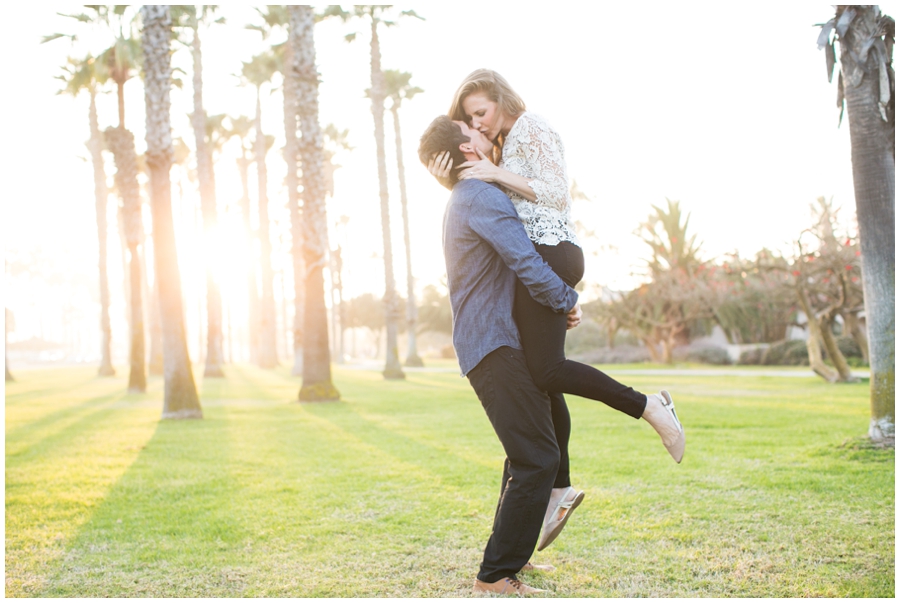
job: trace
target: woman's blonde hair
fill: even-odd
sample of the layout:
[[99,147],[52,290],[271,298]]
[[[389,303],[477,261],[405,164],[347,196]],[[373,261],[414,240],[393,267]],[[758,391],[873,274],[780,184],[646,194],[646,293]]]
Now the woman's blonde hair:
[[[466,114],[462,106],[463,101],[470,95],[477,92],[484,93],[489,99],[497,104],[499,110],[511,117],[517,117],[526,110],[525,103],[500,74],[492,70],[486,69],[478,69],[467,76],[457,89],[448,115],[453,120],[462,121],[470,125],[471,121]],[[505,137],[501,132],[496,140],[492,141],[494,145],[493,160],[495,164],[499,161]]]
[[462,104],[465,98],[476,92],[482,92],[492,101],[497,103],[499,109],[511,117],[517,117],[526,110],[525,103],[502,76],[493,70],[485,69],[478,69],[467,76],[456,91],[449,113],[451,119],[470,123],[470,119],[465,113]]

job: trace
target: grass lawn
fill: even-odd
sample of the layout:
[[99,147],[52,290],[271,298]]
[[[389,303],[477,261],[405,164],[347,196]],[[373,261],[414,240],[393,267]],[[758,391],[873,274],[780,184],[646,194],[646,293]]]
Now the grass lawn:
[[[285,367],[269,372],[245,365],[226,366],[227,378],[202,382],[203,421],[160,421],[162,379],[152,378],[147,395],[125,395],[127,369],[114,378],[96,378],[93,368],[19,371],[6,387],[6,595],[66,597],[144,596],[467,597],[489,532],[499,486],[503,452],[468,382],[452,373],[410,372],[404,382],[385,382],[377,371],[335,371],[343,403],[294,404],[300,383]],[[894,450],[871,449],[861,437],[868,427],[868,384],[830,385],[815,377],[630,375],[622,379],[642,391],[671,390],[687,431],[684,464],[675,466],[651,428],[595,402],[572,397],[573,434],[571,449],[574,486],[586,490],[586,498],[558,541],[532,559],[558,567],[552,574],[520,574],[528,583],[563,597],[893,597],[895,593]]]

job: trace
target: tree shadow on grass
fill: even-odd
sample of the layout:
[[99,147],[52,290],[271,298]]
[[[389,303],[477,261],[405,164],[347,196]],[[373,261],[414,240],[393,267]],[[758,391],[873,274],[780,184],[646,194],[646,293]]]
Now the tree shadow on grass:
[[[318,415],[307,406],[230,400],[219,402],[204,401],[205,420],[199,421],[161,421],[140,453],[70,543],[67,553],[53,565],[43,596],[374,596],[410,594],[403,584],[390,580],[399,563],[423,567],[412,580],[433,580],[434,576],[461,567],[463,592],[477,565],[478,548],[464,545],[476,522],[479,534],[489,528],[490,516],[473,517],[472,508],[484,506],[461,488],[441,483],[441,474],[412,461],[428,448],[385,431],[383,438],[409,450],[403,454],[383,452],[373,434],[357,436],[371,426],[351,412],[348,424]],[[437,568],[420,562],[417,556],[430,546]],[[472,472],[472,466],[461,458],[452,473]]]
[[[96,421],[99,415],[106,414],[111,406],[125,397],[125,392],[119,391],[91,398],[49,413],[37,420],[25,423],[6,432],[6,450],[8,467],[10,457],[44,455],[54,448],[65,445]],[[61,424],[65,425],[55,430]],[[66,422],[70,419],[75,421]]]
[[46,582],[46,568],[64,553],[66,544],[81,524],[89,519],[95,505],[100,504],[117,477],[136,458],[145,423],[130,421],[122,424],[122,418],[135,410],[121,411],[113,407],[128,396],[122,391],[84,400],[63,401],[64,408],[14,430],[7,436],[6,455],[6,513],[7,595],[34,595]]

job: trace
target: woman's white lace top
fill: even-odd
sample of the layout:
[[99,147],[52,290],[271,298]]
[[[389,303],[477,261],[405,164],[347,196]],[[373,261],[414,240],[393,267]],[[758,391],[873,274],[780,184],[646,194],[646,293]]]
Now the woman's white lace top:
[[557,132],[551,128],[544,118],[529,112],[524,112],[519,116],[506,138],[503,146],[500,167],[530,180],[529,184],[537,198],[532,203],[515,192],[505,189],[516,209],[530,239],[537,244],[556,245],[563,240],[579,245],[570,213],[572,204],[562,142]]

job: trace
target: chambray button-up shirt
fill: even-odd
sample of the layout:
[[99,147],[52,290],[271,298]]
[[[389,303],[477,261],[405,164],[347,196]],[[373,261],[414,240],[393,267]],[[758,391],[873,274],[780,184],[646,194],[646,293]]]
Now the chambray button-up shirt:
[[535,250],[522,225],[511,201],[499,188],[479,180],[472,179],[457,182],[446,207],[443,223],[443,243],[453,321],[453,341],[462,374],[466,375],[489,353],[502,346],[522,349],[513,315],[516,277],[525,285],[535,300],[561,313],[568,312],[577,303],[578,295],[558,277]]

